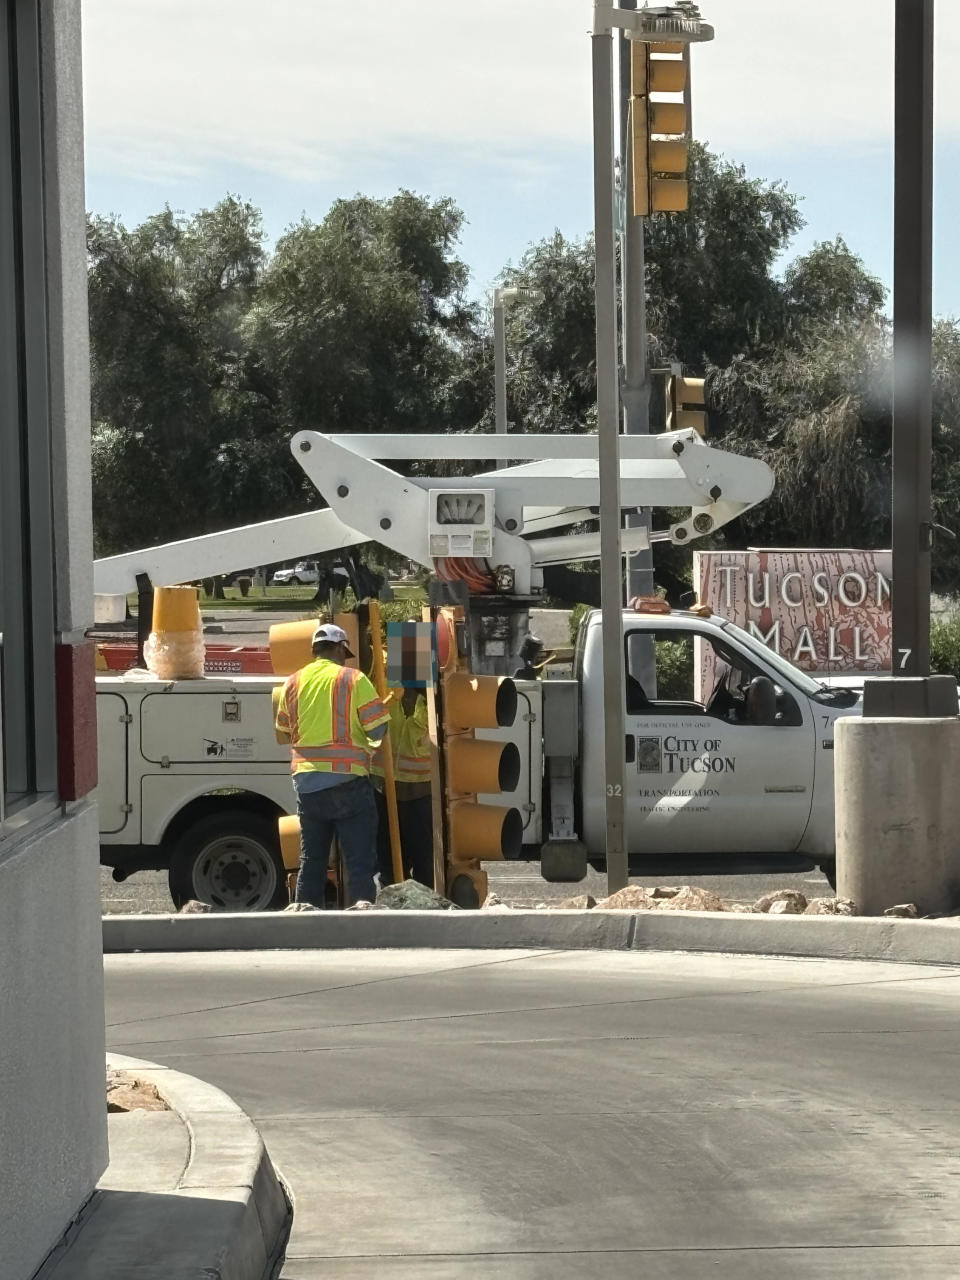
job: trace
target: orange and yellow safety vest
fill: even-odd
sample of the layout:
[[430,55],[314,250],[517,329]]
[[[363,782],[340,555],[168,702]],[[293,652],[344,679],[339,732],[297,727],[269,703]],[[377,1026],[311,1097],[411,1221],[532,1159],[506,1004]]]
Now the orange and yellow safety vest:
[[414,711],[408,716],[404,710],[400,696],[395,697],[389,702],[390,720],[388,735],[373,758],[371,773],[376,777],[383,778],[382,756],[388,745],[392,752],[394,768],[394,778],[397,783],[429,783],[431,779],[431,760],[426,699],[421,693],[417,698]]
[[431,760],[426,701],[422,693],[417,698],[413,713],[408,716],[401,711],[402,721],[396,727],[396,736],[394,740],[394,722],[392,717],[390,732],[394,753],[395,778],[399,782],[429,782],[431,777]]
[[289,736],[291,746],[291,766],[294,774],[315,771],[365,776],[369,773],[371,756],[379,744],[368,736],[368,731],[388,722],[390,715],[368,678],[356,669],[341,666],[326,659],[317,659],[289,677],[283,687],[276,712],[276,728]]

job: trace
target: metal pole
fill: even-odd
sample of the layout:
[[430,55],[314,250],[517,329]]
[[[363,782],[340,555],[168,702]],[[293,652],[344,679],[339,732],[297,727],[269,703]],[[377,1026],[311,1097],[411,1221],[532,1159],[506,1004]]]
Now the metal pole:
[[[506,386],[506,360],[505,309],[501,300],[499,290],[495,290],[493,315],[494,319],[495,405],[495,429],[497,434],[504,434],[508,433]],[[506,466],[505,462],[498,462],[498,467]]]
[[596,23],[592,39],[594,155],[596,350],[601,558],[600,568],[603,648],[604,736],[607,890],[611,893],[627,885],[629,876],[624,822],[625,812],[624,659],[623,649],[619,415],[614,212],[614,155],[613,46],[611,29]]
[[892,610],[894,675],[926,677],[929,673],[929,629],[932,520],[931,498],[932,250],[933,60],[934,0],[895,0],[895,127],[893,476],[892,540],[894,584]]
[[[647,338],[645,284],[644,219],[633,216],[629,194],[632,189],[633,148],[629,143],[629,125],[631,78],[631,43],[624,32],[619,35],[619,71],[620,140],[626,198],[621,264],[623,381],[622,388],[624,430],[626,434],[649,434],[649,404],[650,388],[647,364]],[[626,581],[628,599],[638,595],[654,594],[652,551],[648,549],[628,555]],[[627,528],[649,527],[649,509],[627,516]],[[630,10],[637,9],[637,0],[621,0],[620,8]]]

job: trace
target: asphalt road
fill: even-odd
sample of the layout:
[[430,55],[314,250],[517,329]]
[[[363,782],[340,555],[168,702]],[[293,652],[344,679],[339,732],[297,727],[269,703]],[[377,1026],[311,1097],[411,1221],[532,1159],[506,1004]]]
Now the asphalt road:
[[[607,894],[606,878],[590,869],[585,881],[573,885],[549,884],[542,880],[538,862],[486,863],[490,887],[504,902],[517,907],[535,907],[539,902],[555,903],[573,895],[586,892],[599,899]],[[830,896],[832,892],[824,877],[818,872],[701,876],[678,876],[667,869],[664,874],[631,878],[631,883],[644,885],[691,883],[711,889],[727,901],[752,902],[765,893],[778,888],[796,888],[808,896]],[[114,881],[108,868],[101,868],[101,891],[102,909],[105,914],[147,913],[166,913],[173,910],[165,872],[142,872],[119,884]]]
[[960,970],[842,961],[805,961],[656,953],[391,951],[124,955],[106,957],[107,1040],[110,1048],[195,1074],[225,1090],[253,1117],[295,1199],[294,1225],[283,1275],[289,1280],[632,1280],[946,1280],[960,1274],[960,1109],[957,1102]]

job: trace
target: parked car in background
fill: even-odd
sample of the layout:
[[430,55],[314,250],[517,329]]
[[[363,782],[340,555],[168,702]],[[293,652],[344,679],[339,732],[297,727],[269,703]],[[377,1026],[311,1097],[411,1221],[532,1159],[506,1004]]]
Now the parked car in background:
[[316,562],[299,561],[293,568],[282,568],[275,571],[271,580],[271,585],[317,585],[319,581],[319,571]]

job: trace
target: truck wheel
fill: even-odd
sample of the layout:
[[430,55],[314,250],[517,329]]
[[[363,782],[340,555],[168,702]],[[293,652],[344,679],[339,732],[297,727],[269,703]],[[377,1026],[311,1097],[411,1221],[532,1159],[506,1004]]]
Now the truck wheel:
[[301,585],[301,580],[298,576],[294,576],[289,579],[289,584],[297,586]]
[[221,911],[264,911],[280,909],[287,905],[288,898],[276,823],[259,814],[240,810],[206,815],[182,834],[171,858],[168,887],[177,909],[190,899],[206,902]]

